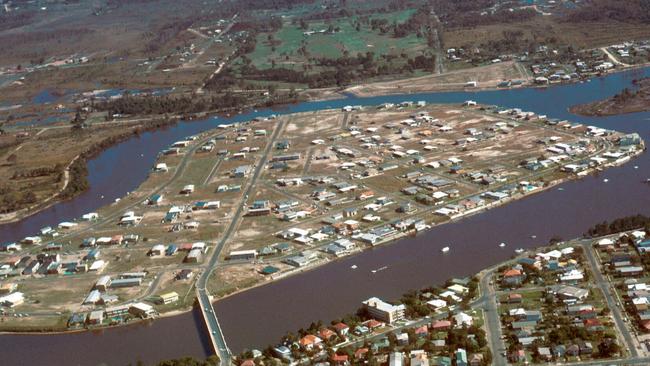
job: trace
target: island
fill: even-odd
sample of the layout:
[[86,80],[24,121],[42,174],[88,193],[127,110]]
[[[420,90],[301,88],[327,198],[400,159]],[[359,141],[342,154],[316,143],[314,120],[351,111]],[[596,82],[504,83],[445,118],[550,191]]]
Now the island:
[[585,104],[577,105],[570,108],[570,112],[576,114],[586,116],[607,116],[631,113],[642,112],[650,110],[650,78],[645,78],[633,80],[633,89],[625,88],[619,93],[611,97],[606,99]]
[[375,106],[347,106],[343,108],[265,117],[217,128],[176,141],[160,153],[148,177],[137,190],[96,211],[42,230],[14,243],[2,243],[0,276],[6,277],[0,302],[6,307],[0,329],[15,331],[44,331],[86,329],[122,324],[190,310],[198,297],[201,307],[212,317],[210,301],[322,265],[343,257],[540,192],[561,182],[627,162],[645,149],[639,136],[549,118],[515,108],[478,105],[471,100],[463,103],[434,105],[413,101]]

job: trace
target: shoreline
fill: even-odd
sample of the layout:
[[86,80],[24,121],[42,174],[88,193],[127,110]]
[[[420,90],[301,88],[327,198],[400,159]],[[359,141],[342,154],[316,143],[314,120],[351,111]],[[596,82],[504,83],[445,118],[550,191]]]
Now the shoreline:
[[[503,90],[512,90],[532,88],[540,89],[584,82],[600,77],[646,67],[650,67],[650,62],[639,65],[633,65],[620,68],[601,76],[595,75],[589,78],[568,82],[560,82],[546,85],[526,84],[514,87],[500,88],[496,86],[469,88],[461,86],[452,86],[448,89],[443,87],[420,91],[405,90],[399,88],[385,89],[378,93],[362,94],[349,89],[360,88],[360,85],[350,86],[345,89],[333,88],[325,88],[316,90],[315,96],[311,94],[312,88],[301,91],[307,99],[294,102],[293,104],[304,102],[320,102],[346,99],[348,94],[358,98],[366,98],[405,94],[441,93],[448,92],[477,92]],[[277,108],[288,105],[286,103],[278,103],[265,106],[245,106],[241,108],[232,108],[228,110],[200,112],[184,116],[180,115],[168,116],[176,122],[160,127],[146,128],[139,132],[151,132],[181,122],[181,118],[186,117],[183,122],[199,122],[200,119],[223,115],[230,116],[231,112],[253,110],[257,108]],[[48,198],[49,203],[30,212],[20,212],[31,208],[24,208],[20,210],[0,215],[0,225],[16,223],[35,215],[59,203],[73,199],[88,190],[86,188],[65,199],[55,199],[64,191],[60,189],[56,196]],[[89,156],[84,157],[86,151],[79,154],[84,161],[84,168],[87,168],[87,161],[100,154],[109,148],[127,140],[130,134],[126,134],[123,138],[94,152]],[[413,78],[393,80],[405,82]],[[571,107],[568,112],[578,115],[585,116],[573,112]],[[122,122],[130,122],[126,120]]]
[[648,97],[650,90],[650,78],[633,79],[633,89],[624,88],[620,92],[613,96],[588,103],[578,104],[570,107],[568,111],[573,114],[586,117],[601,117],[618,116],[646,112],[650,111],[650,97]]
[[[230,297],[289,277],[315,270],[334,261],[341,260],[372,250],[376,247],[395,244],[403,238],[420,234],[439,226],[451,223],[456,223],[464,219],[507,204],[544,192],[561,184],[582,179],[590,175],[596,175],[601,171],[596,168],[591,168],[577,174],[573,174],[567,177],[551,181],[546,185],[535,190],[509,197],[500,201],[496,201],[485,206],[469,210],[463,213],[452,216],[447,220],[439,223],[433,223],[424,230],[419,231],[411,230],[400,232],[369,247],[358,249],[347,254],[331,259],[323,259],[303,267],[298,267],[262,281],[257,282],[247,287],[243,287],[219,297],[210,294],[210,300],[212,304]],[[172,317],[186,314],[195,310],[194,302],[191,306],[172,310],[161,313],[152,318],[139,319],[135,318],[126,323],[88,328],[78,328],[50,331],[29,330],[21,331],[14,330],[10,331],[0,331],[0,334],[23,335],[45,335],[68,334],[99,330],[103,331],[111,329],[152,323],[158,319]],[[614,161],[602,167],[609,168],[625,165],[646,151],[646,146],[642,144],[642,148],[638,150],[622,162]],[[430,213],[430,209],[410,215],[408,217],[416,217]],[[515,258],[535,249],[530,248],[521,253],[514,253]],[[498,264],[482,269],[476,274],[486,271]],[[543,247],[548,244],[542,244],[537,247]]]

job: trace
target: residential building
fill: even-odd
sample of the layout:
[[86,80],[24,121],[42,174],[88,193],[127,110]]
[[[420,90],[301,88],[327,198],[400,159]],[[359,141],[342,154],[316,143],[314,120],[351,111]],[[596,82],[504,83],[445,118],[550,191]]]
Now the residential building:
[[404,319],[405,306],[403,304],[395,305],[390,304],[376,297],[373,297],[363,302],[371,316],[377,319],[385,322],[391,324],[396,321]]

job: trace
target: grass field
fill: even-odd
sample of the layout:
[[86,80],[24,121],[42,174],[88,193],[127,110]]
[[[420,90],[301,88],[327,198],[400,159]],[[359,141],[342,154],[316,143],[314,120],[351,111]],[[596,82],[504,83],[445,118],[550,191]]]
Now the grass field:
[[[276,67],[283,67],[291,69],[302,69],[305,65],[316,66],[312,58],[338,58],[345,55],[354,56],[368,52],[374,52],[376,56],[385,55],[399,56],[405,54],[410,57],[417,55],[427,49],[426,40],[412,35],[401,38],[394,38],[391,33],[381,34],[379,30],[372,30],[370,25],[362,24],[358,30],[354,27],[360,19],[356,16],[345,18],[340,18],[328,22],[316,21],[309,22],[306,31],[290,21],[285,22],[282,28],[274,34],[262,33],[257,36],[256,50],[247,55],[255,66],[261,69],[271,68],[274,61]],[[371,16],[375,19],[385,19],[390,23],[401,23],[408,19],[415,10],[406,10],[396,12]],[[332,33],[325,32],[330,26],[339,31]],[[305,49],[308,53],[301,53],[301,48]],[[316,32],[309,35],[304,32]]]

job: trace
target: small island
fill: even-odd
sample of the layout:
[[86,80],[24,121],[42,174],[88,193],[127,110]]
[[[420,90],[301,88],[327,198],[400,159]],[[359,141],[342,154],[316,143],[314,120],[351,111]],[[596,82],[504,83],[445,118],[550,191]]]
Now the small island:
[[641,112],[650,110],[650,78],[645,78],[633,80],[634,89],[625,88],[619,93],[609,98],[594,102],[574,106],[570,108],[570,112],[576,114],[586,116],[607,116],[631,113]]

